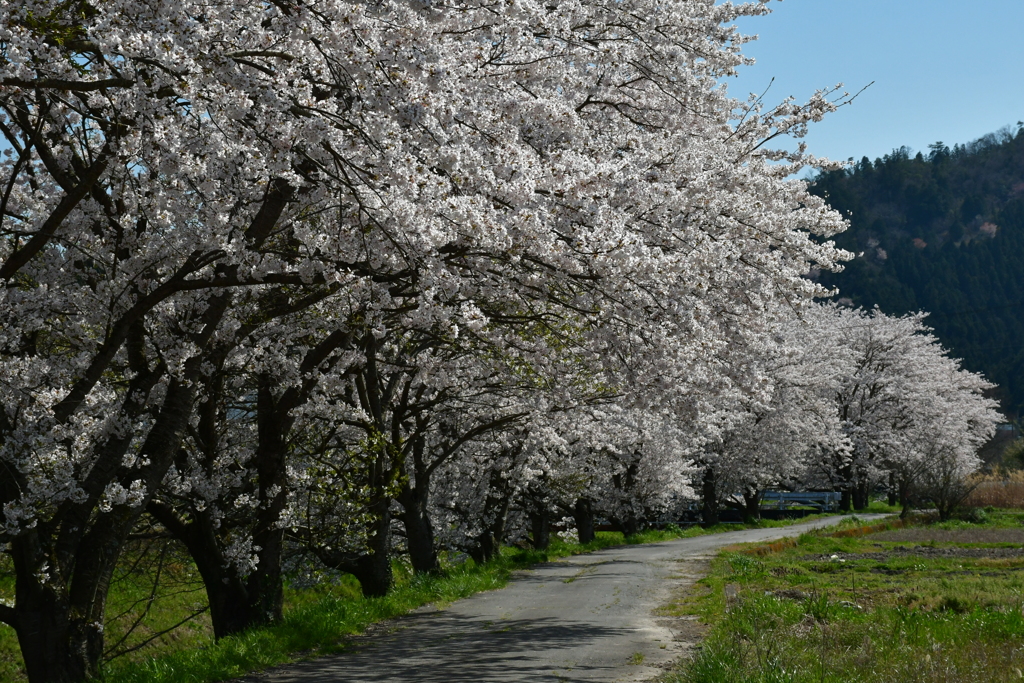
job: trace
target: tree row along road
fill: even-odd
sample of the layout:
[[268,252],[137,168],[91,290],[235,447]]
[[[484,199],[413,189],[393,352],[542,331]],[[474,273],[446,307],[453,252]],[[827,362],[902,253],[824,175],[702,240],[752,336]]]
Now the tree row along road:
[[[440,610],[430,605],[389,624],[382,633],[357,639],[352,652],[284,667],[245,680],[263,683],[407,683],[584,681],[591,682],[643,681],[652,678],[689,648],[686,619],[655,617],[654,610],[668,601],[673,593],[699,578],[700,561],[709,559],[722,548],[735,543],[768,542],[837,523],[843,517],[831,517],[782,528],[743,530],[654,544],[625,546],[551,562],[517,574],[506,588],[476,595]],[[864,515],[861,519],[877,519],[884,515]]]

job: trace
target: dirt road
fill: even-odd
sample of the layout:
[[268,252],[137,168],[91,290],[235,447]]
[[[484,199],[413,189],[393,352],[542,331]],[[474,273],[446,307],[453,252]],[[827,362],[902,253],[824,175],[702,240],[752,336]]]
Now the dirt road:
[[[246,679],[269,683],[531,683],[569,681],[604,682],[649,680],[692,645],[692,621],[653,617],[652,610],[668,601],[673,591],[699,578],[705,562],[721,548],[734,543],[770,541],[836,523],[840,516],[778,529],[743,530],[655,544],[626,546],[551,562],[517,574],[506,588],[481,594],[454,603],[444,610],[428,607],[390,623],[383,631],[358,639],[355,651],[280,668]],[[863,520],[883,515],[864,515]]]

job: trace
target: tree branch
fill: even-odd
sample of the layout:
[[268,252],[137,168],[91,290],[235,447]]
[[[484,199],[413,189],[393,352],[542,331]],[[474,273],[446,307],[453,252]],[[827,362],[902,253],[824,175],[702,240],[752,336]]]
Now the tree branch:
[[136,81],[124,78],[112,78],[94,81],[76,81],[60,79],[51,79],[27,80],[15,78],[5,78],[0,83],[4,86],[37,89],[50,89],[68,91],[84,92],[100,90],[113,87],[132,87]]
[[0,280],[6,280],[10,278],[49,242],[62,222],[86,195],[107,167],[108,150],[106,146],[78,184],[64,196],[40,228],[23,248],[12,253],[0,269]]

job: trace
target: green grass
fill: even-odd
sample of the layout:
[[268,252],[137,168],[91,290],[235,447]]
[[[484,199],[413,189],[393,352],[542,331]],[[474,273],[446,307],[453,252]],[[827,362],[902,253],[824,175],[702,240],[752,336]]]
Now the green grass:
[[[355,580],[349,576],[303,588],[286,588],[285,619],[279,624],[214,642],[208,614],[204,613],[147,643],[151,639],[205,605],[205,593],[194,566],[183,551],[174,544],[138,545],[128,552],[119,570],[108,601],[106,632],[108,649],[117,643],[144,610],[145,616],[117,651],[131,650],[105,664],[104,680],[109,683],[205,683],[235,677],[269,666],[344,650],[348,638],[365,630],[369,625],[396,617],[428,603],[444,604],[483,591],[503,587],[514,570],[563,557],[626,544],[649,543],[750,528],[783,527],[819,516],[796,520],[763,521],[755,525],[722,524],[707,529],[699,527],[647,530],[627,538],[617,532],[599,532],[595,541],[585,545],[564,543],[554,535],[547,551],[505,547],[498,558],[479,567],[471,560],[455,565],[447,564],[443,576],[413,576],[406,565],[396,561],[396,588],[385,598],[364,599]],[[25,681],[18,643],[13,629],[0,624],[0,681]],[[0,555],[0,596],[13,596],[13,576],[6,556]],[[153,580],[159,565],[160,582],[154,593]]]
[[886,514],[897,514],[901,512],[902,507],[898,505],[889,506],[886,501],[880,500],[874,500],[869,503],[867,508],[861,511],[852,513],[842,513],[846,514],[883,513]]
[[[696,591],[665,609],[667,614],[697,613],[711,628],[698,653],[662,679],[667,683],[709,683],[934,682],[983,683],[1024,680],[1024,557],[946,557],[894,552],[897,547],[919,544],[881,542],[871,536],[834,538],[825,532],[802,535],[795,547],[758,557],[740,552],[722,553],[712,564],[710,575],[698,583]],[[932,528],[948,530],[962,528],[1021,528],[1021,513],[993,512],[984,526],[951,521]],[[927,546],[955,553],[957,548],[1002,548],[1008,544],[970,544],[936,543]],[[739,587],[739,598],[727,606],[724,587],[729,583]],[[847,554],[876,554],[837,561]]]
[[[176,543],[163,540],[134,542],[126,552],[112,579],[106,607],[105,643],[112,665],[120,665],[121,661],[135,663],[166,652],[203,647],[211,641],[213,632],[208,616],[205,612],[206,594],[197,570],[185,551]],[[0,624],[0,681],[26,681],[17,637],[13,628]],[[0,598],[14,596],[14,573],[9,554],[0,554]]]

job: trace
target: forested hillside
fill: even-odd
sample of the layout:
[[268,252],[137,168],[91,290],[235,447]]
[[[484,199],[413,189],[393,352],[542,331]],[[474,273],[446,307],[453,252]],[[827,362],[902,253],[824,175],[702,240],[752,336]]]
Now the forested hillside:
[[843,273],[820,275],[823,283],[840,287],[840,295],[865,308],[877,305],[886,313],[897,314],[920,310],[932,312],[928,319],[941,341],[972,370],[979,371],[1000,385],[999,396],[1011,416],[1024,408],[1024,209],[1024,128],[1016,126],[951,149],[939,142],[930,146],[927,154],[913,153],[905,147],[872,162],[866,157],[848,169],[821,175],[811,189],[851,219],[851,230],[838,236],[838,244],[859,254]]

